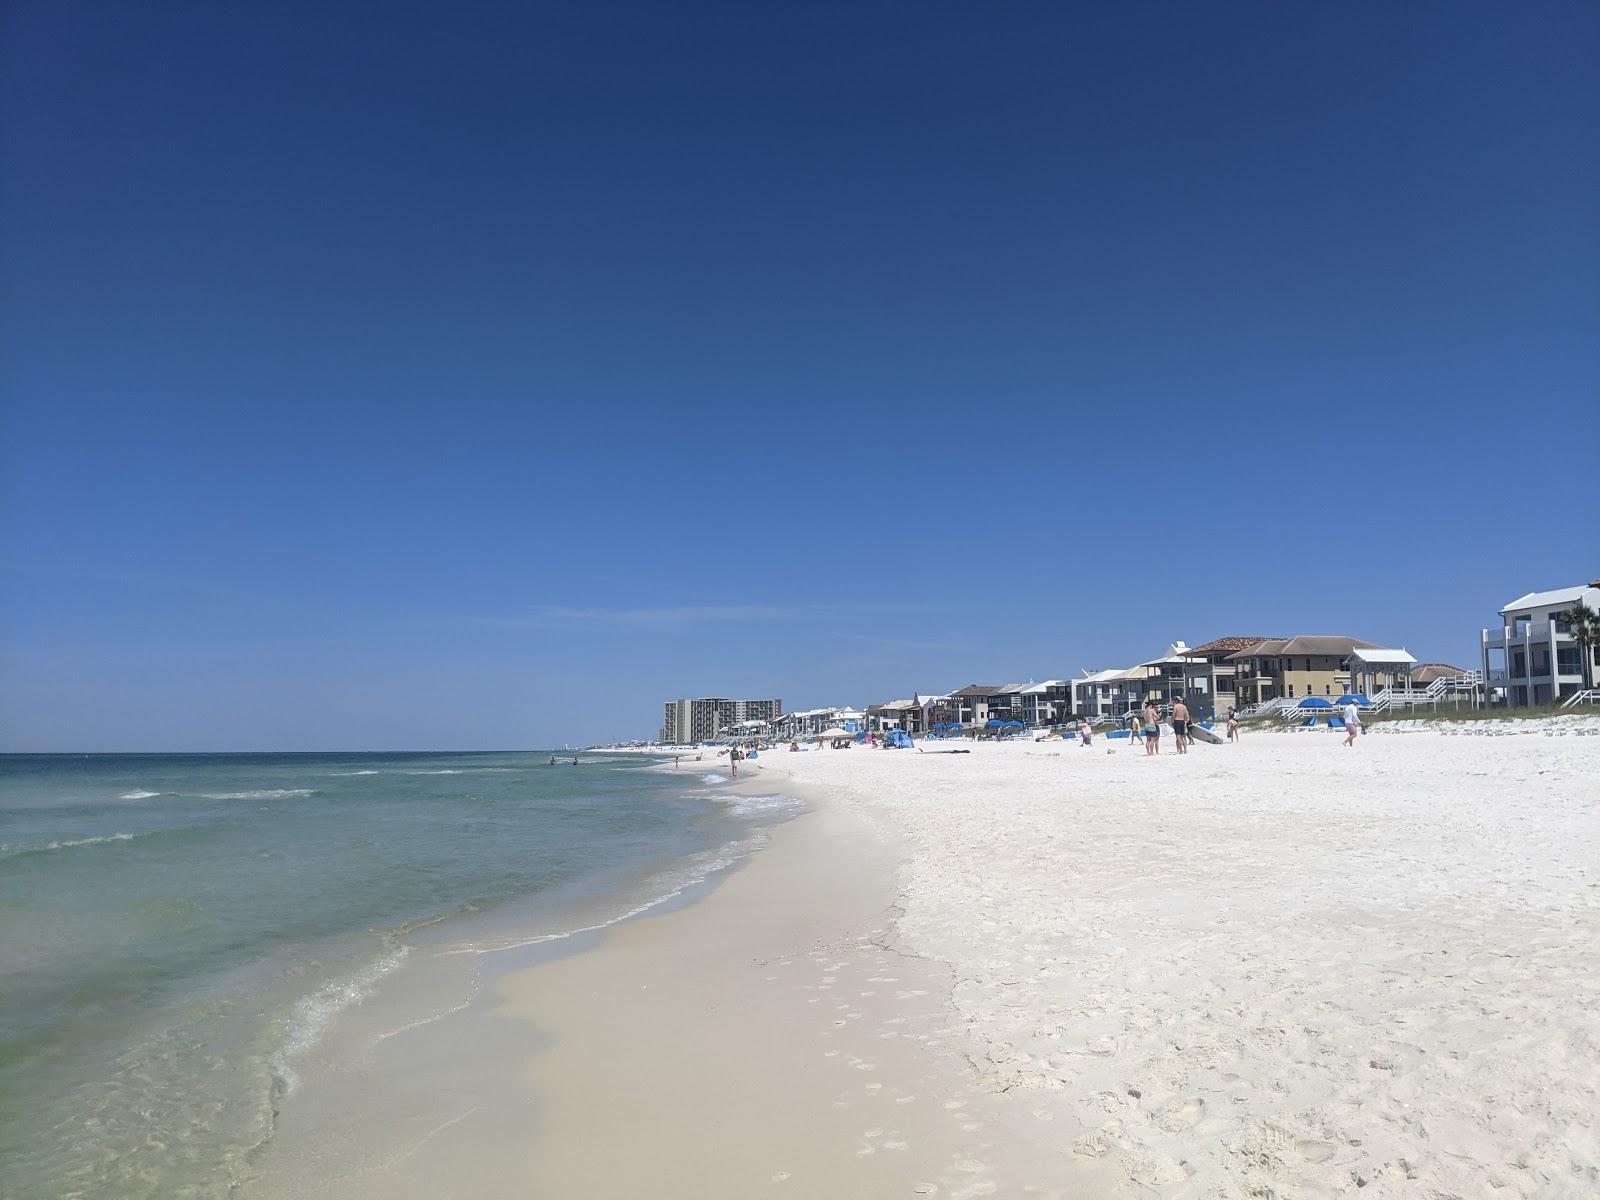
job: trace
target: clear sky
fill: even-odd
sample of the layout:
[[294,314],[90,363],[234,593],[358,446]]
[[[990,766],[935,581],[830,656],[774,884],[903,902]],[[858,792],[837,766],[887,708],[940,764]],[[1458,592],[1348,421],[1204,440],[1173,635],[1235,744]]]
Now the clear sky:
[[777,695],[798,708],[1123,665],[1225,634],[1347,633],[1471,667],[1480,626],[1519,593],[1600,577],[1595,495],[1600,359],[1600,7],[1588,3],[1298,4],[124,4],[10,0],[0,14],[0,749],[515,747],[653,733],[672,695]]

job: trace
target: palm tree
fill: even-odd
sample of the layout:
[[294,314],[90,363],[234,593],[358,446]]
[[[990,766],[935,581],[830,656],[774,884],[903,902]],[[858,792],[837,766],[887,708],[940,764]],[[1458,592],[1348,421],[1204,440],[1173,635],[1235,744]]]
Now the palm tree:
[[1600,612],[1590,608],[1580,599],[1574,607],[1563,614],[1563,618],[1568,624],[1580,651],[1581,669],[1585,690],[1595,688],[1593,647],[1600,643]]

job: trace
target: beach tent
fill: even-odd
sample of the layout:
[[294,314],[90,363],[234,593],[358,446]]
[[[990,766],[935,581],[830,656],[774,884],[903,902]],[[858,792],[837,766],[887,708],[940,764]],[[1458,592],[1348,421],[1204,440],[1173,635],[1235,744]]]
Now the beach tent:
[[904,730],[896,729],[889,732],[885,745],[891,748],[902,748],[907,749],[914,748],[913,740]]
[[852,732],[838,726],[834,726],[816,735],[819,740],[849,740],[855,736]]

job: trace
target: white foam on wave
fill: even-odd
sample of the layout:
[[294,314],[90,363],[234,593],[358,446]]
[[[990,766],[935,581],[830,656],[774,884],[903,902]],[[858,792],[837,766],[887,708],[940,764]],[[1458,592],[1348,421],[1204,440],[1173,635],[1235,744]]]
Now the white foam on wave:
[[165,793],[143,790],[135,790],[120,795],[118,799],[127,800],[139,800],[159,797]]
[[333,1022],[341,1013],[369,998],[382,978],[396,970],[410,953],[410,947],[402,945],[353,974],[331,981],[297,1001],[284,1021],[282,1042],[273,1057],[273,1071],[282,1094],[289,1095],[299,1086],[299,1078],[291,1062],[316,1045]]
[[799,811],[804,803],[795,797],[780,794],[766,795],[744,795],[725,793],[711,797],[718,803],[724,805],[733,815],[741,816],[780,815]]
[[236,792],[208,793],[200,793],[201,798],[228,800],[274,799],[310,796],[316,794],[315,789],[262,789]]
[[134,838],[134,833],[120,832],[116,834],[75,839],[66,839],[50,842],[39,848],[52,851],[85,846],[128,841]]
[[329,773],[333,776],[338,777],[367,776],[376,775],[380,773],[378,770],[372,769],[362,770],[335,772]]
[[706,774],[702,776],[702,781],[706,783],[714,784],[726,782],[730,778],[717,774]]

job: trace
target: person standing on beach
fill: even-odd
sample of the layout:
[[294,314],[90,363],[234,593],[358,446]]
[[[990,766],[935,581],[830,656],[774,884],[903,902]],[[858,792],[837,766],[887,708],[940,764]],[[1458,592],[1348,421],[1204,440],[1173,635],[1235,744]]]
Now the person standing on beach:
[[1343,719],[1346,731],[1345,747],[1353,747],[1356,737],[1362,730],[1359,710],[1356,702],[1352,701],[1346,704],[1343,713]]
[[1178,754],[1186,754],[1188,748],[1190,717],[1186,704],[1181,697],[1174,701],[1171,719]]
[[1143,718],[1144,722],[1142,731],[1144,736],[1147,756],[1154,756],[1159,754],[1159,714],[1152,701],[1147,701],[1143,711]]
[[730,748],[729,754],[730,762],[730,772],[733,777],[737,777],[737,765],[740,755],[740,751],[737,746]]
[[1227,720],[1227,725],[1229,741],[1237,741],[1240,733],[1240,723],[1234,707],[1230,706],[1228,711]]
[[1081,720],[1079,725],[1080,745],[1087,747],[1092,745],[1092,726],[1087,716],[1084,716]]

